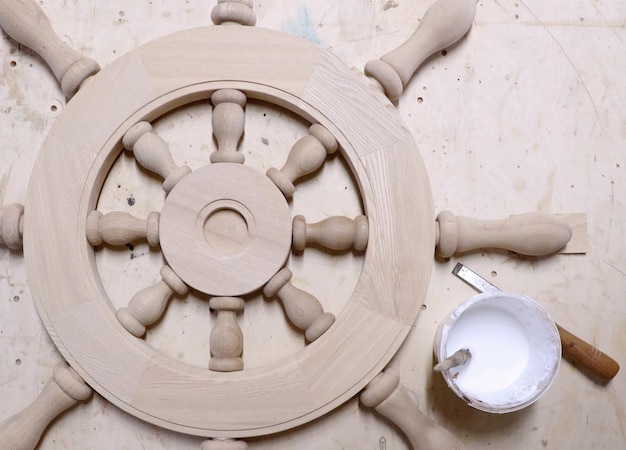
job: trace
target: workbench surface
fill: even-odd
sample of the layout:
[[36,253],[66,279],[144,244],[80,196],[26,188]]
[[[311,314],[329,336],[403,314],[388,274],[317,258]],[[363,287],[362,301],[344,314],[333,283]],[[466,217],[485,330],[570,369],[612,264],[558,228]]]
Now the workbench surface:
[[[535,405],[514,413],[493,416],[468,407],[449,390],[440,375],[433,373],[432,343],[437,324],[456,305],[475,293],[450,273],[457,262],[464,263],[502,289],[534,297],[564,327],[623,363],[626,359],[626,200],[626,12],[624,2],[604,0],[503,0],[498,2],[478,1],[474,28],[456,45],[429,59],[408,85],[397,106],[419,147],[430,177],[435,209],[483,219],[496,219],[523,212],[586,213],[588,253],[525,258],[505,251],[480,251],[435,262],[422,311],[403,346],[391,363],[423,412],[458,436],[469,449],[626,449],[626,368],[607,384],[564,360],[553,386]],[[258,26],[301,36],[327,48],[348,64],[358,69],[406,40],[431,2],[418,0],[273,0],[254,3]],[[66,101],[51,73],[39,57],[2,34],[0,45],[0,205],[23,202],[34,160],[47,132],[63,111]],[[212,1],[48,1],[39,2],[63,40],[104,66],[139,45],[175,31],[211,24]],[[3,247],[0,251],[0,421],[23,409],[36,397],[60,357],[40,321],[30,292],[23,254]],[[62,415],[45,433],[39,449],[199,449],[203,438],[178,434],[140,421],[97,396]],[[398,450],[410,448],[400,431],[353,399],[321,419],[286,433],[247,440],[251,450],[323,449]],[[215,320],[203,298],[174,301],[163,320],[148,333],[147,341],[173,358],[206,367],[210,329]],[[295,284],[323,298],[333,298],[330,309],[338,313],[358,280],[362,257],[357,254],[326,254],[314,248],[289,258]],[[258,297],[239,318],[246,337],[245,361],[250,368],[273,361],[302,347],[302,335],[287,324],[279,303]],[[306,133],[307,123],[286,111],[252,100],[247,106],[245,138],[242,143],[247,162],[265,170],[276,162],[276,156]],[[291,205],[293,212],[318,220],[333,214],[353,216],[362,212],[357,187],[340,158],[332,158],[318,175],[301,182]],[[101,250],[97,258],[100,274],[115,307],[122,306],[138,289],[155,283],[162,260],[160,254],[141,243],[119,251]],[[216,145],[211,136],[211,104],[201,102],[161,118],[153,126],[177,150],[176,159],[195,168],[205,163]],[[161,184],[137,167],[132,157],[122,154],[106,182],[98,209],[118,209],[143,217],[163,203]]]

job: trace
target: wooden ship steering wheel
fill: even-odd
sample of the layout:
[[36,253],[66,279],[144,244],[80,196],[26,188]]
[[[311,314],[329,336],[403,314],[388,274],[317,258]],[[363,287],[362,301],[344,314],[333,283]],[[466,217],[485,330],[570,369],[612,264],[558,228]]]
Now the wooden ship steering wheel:
[[[2,211],[1,238],[9,248],[23,248],[32,293],[41,319],[67,364],[58,366],[41,396],[28,409],[0,425],[0,435],[10,449],[33,449],[50,420],[94,390],[127,413],[163,428],[208,438],[202,449],[246,449],[245,438],[282,432],[317,419],[360,393],[361,402],[389,418],[403,430],[414,448],[461,448],[460,441],[416,409],[393,370],[383,371],[406,338],[418,314],[427,288],[435,250],[442,257],[479,248],[501,247],[529,255],[549,254],[562,248],[572,236],[570,226],[555,216],[533,213],[495,222],[481,222],[444,212],[435,217],[429,180],[414,139],[392,103],[424,59],[458,41],[471,28],[476,6],[474,0],[439,0],[426,14],[417,30],[403,46],[366,65],[365,75],[345,66],[333,53],[301,38],[257,27],[251,0],[219,1],[211,15],[215,25],[176,33],[140,46],[100,71],[99,65],[70,49],[55,35],[39,7],[29,0],[0,0],[0,25],[11,37],[38,52],[50,66],[70,101],[46,138],[33,171],[24,205],[9,205]],[[176,361],[144,341],[145,330],[160,320],[172,298],[185,296],[192,292],[204,294],[218,317],[211,334],[209,369]],[[252,291],[279,298],[289,321],[304,334],[307,345],[292,355],[260,367],[244,368],[244,342],[237,316]],[[301,251],[309,245],[363,256],[363,268],[353,293],[337,315],[325,310],[324,302],[294,285],[287,261],[291,251]],[[272,167],[264,173],[247,165],[239,146],[245,123],[245,105],[249,99],[276,105],[306,120],[310,131],[293,145],[282,167]],[[315,175],[333,152],[341,156],[358,186],[363,212],[355,217],[335,216],[311,224],[301,215],[291,216],[290,205],[299,179]],[[127,306],[115,309],[98,273],[96,255],[104,247],[123,246],[142,239],[164,255],[160,282],[133,295]],[[150,125],[161,116],[192,103],[211,100],[212,125],[218,148],[201,168],[178,164],[176,155]],[[162,182],[165,197],[162,209],[140,219],[120,211],[99,211],[99,196],[113,164],[125,150],[138,164]]]

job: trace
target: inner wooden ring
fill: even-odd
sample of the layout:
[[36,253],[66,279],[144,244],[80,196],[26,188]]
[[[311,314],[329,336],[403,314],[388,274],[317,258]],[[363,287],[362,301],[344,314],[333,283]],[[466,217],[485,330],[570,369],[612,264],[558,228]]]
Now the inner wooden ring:
[[[326,413],[353,397],[388,364],[412,327],[425,296],[433,260],[435,236],[434,210],[427,174],[411,134],[390,102],[357,72],[348,68],[329,52],[303,39],[263,29],[244,27],[209,27],[184,31],[150,42],[117,60],[97,75],[71,100],[45,140],[34,167],[25,203],[24,252],[30,287],[41,319],[58,349],[74,369],[101,395],[132,415],[159,426],[185,433],[210,437],[245,437],[270,434],[302,425]],[[94,210],[103,181],[121,149],[121,139],[131,126],[142,120],[150,121],[183,104],[209,98],[216,89],[240,89],[249,97],[274,103],[328,129],[339,142],[341,153],[358,183],[371,234],[358,285],[333,326],[315,342],[276,363],[235,373],[218,373],[187,365],[166,356],[128,333],[119,323],[96,268],[94,250],[86,240],[86,216]]]
[[169,265],[185,283],[200,291],[213,296],[240,296],[262,287],[284,264],[291,248],[291,215],[286,199],[276,186],[263,174],[249,167],[232,163],[217,163],[200,168],[183,178],[168,195],[161,213],[159,228],[161,249]]

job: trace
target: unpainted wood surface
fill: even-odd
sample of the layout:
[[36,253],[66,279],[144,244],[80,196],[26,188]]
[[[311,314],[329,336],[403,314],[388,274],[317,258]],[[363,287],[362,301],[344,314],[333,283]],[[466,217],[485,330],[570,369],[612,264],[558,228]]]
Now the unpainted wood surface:
[[[433,211],[428,179],[414,143],[389,103],[361,77],[360,83],[333,55],[300,40],[265,30],[234,27],[219,29],[214,27],[185,32],[150,43],[113,64],[78,93],[47,139],[36,164],[25,207],[31,210],[25,229],[25,253],[31,286],[41,315],[63,355],[96,390],[117,405],[140,417],[167,428],[205,436],[234,437],[267,434],[307,422],[353,397],[392,358],[420,309],[418,299],[424,296],[430,274],[434,244]],[[93,250],[85,238],[87,213],[92,212],[101,181],[119,151],[119,137],[139,119],[165,112],[180,95],[185,99],[208,97],[222,79],[254,96],[269,99],[276,97],[315,118],[336,137],[360,187],[364,209],[370,223],[370,237],[361,275],[354,292],[330,330],[312,344],[266,368],[260,367],[231,374],[217,374],[174,361],[125,332],[111,314],[111,306],[95,268]],[[176,219],[196,210],[180,200],[204,197],[177,196],[177,189],[201,191],[200,184],[186,185],[206,170],[220,170],[220,164],[195,171],[173,188],[171,202],[184,208],[170,213],[170,198],[165,200],[160,227],[160,241],[174,271],[181,262],[173,257],[172,249],[178,242]],[[233,54],[252,55],[228,66],[209,64],[206,47],[218,49],[228,44]],[[233,199],[245,206],[259,190],[253,178],[247,192],[244,184],[234,188]],[[123,93],[125,100],[120,108],[116,93],[128,82],[144,85],[143,91]],[[231,288],[205,289],[209,295],[235,295],[248,293],[250,287],[234,293]],[[183,260],[195,245],[183,246],[190,234],[182,227]],[[417,229],[421,230],[408,245],[401,237]],[[42,226],[58,238],[43,242]],[[69,283],[49,283],[71,273]],[[223,169],[242,171],[242,166],[228,164]],[[376,140],[370,141],[358,127],[364,127]],[[397,264],[411,273],[410,277],[396,270]],[[400,187],[410,183],[415,187],[410,193]],[[258,213],[257,224],[261,233],[263,215]],[[83,133],[97,125],[101,133]],[[229,174],[220,184],[227,191]],[[263,63],[254,57],[265,51]],[[68,264],[53,264],[61,256]],[[183,270],[179,276],[185,281],[187,273]],[[70,199],[61,193],[72,190]],[[281,221],[290,230],[290,220]],[[68,148],[75,157],[67,159]],[[76,218],[69,225],[65,217]]]
[[[427,61],[398,102],[400,114],[418,144],[429,172],[437,212],[446,209],[471,218],[498,219],[527,211],[584,212],[587,217],[587,254],[526,258],[504,252],[477,252],[435,263],[423,309],[393,365],[410,395],[430,418],[447,426],[469,448],[622,448],[626,439],[623,431],[625,379],[622,371],[608,384],[599,383],[565,360],[549,393],[530,409],[503,416],[486,415],[465,406],[432,371],[432,338],[439,319],[475,292],[449,274],[459,260],[502,288],[537,298],[562,325],[623,363],[626,346],[624,327],[625,253],[622,245],[626,216],[619,194],[625,182],[621,99],[626,97],[624,60],[615,56],[624,52],[624,5],[615,2],[557,1],[478,3],[476,20],[466,39]],[[375,2],[322,0],[314,2],[256,2],[258,25],[305,37],[318,43],[360,70],[368,60],[384,54],[405,40],[430,4],[420,1]],[[65,95],[40,59],[2,35],[0,42],[0,139],[4,163],[0,165],[2,206],[23,201],[35,157],[47,132],[66,107]],[[210,5],[198,0],[186,3],[117,1],[39,2],[66,43],[105,66],[129,50],[166,33],[209,24]],[[59,357],[34,309],[22,254],[2,247],[0,251],[0,354],[6,363],[0,373],[0,416],[4,418],[26,407],[42,389]],[[44,435],[40,450],[128,448],[178,449],[199,448],[204,439],[168,431],[131,417],[98,395],[66,413]],[[396,428],[353,399],[327,416],[291,432],[246,440],[250,449],[409,449],[407,441]],[[193,297],[171,304],[161,323],[149,329],[146,342],[175,359],[206,368],[209,331],[216,320],[205,299]],[[264,171],[283,162],[288,148],[307,132],[308,124],[280,108],[269,108],[252,98],[246,105],[246,128],[242,143],[247,163]],[[361,260],[350,252],[336,255],[307,248],[302,255],[289,256],[295,284],[327,300],[328,310],[339,314],[359,275]],[[328,161],[319,175],[301,183],[290,207],[313,223],[334,215],[353,217],[364,212],[340,157]],[[125,305],[134,292],[157,282],[163,262],[159,254],[140,242],[121,249],[102,248],[95,261],[115,309]],[[245,350],[246,363],[253,368],[289,355],[303,346],[301,334],[286,325],[279,303],[251,297],[239,318],[247,343],[254,342],[265,351]],[[105,211],[123,210],[143,219],[163,205],[161,181],[140,170],[127,154],[117,160],[100,202]],[[174,112],[155,123],[155,129],[173,146],[178,163],[200,168],[217,146],[211,139],[211,105],[200,101],[185,111]],[[128,92],[145,92],[148,86],[131,76],[115,101],[127,105]],[[129,63],[128,69],[141,73],[141,65]]]

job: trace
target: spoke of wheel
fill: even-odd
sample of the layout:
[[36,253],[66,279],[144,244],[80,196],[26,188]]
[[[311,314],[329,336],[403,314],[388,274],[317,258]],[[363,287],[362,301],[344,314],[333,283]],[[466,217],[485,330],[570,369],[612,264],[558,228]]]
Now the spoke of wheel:
[[237,312],[243,310],[244,306],[244,300],[237,297],[214,297],[209,302],[209,307],[217,312],[217,321],[211,333],[210,342],[211,358],[209,362],[209,369],[214,371],[227,372],[238,371],[243,369],[243,361],[241,357],[243,350],[243,334],[236,318]]
[[144,121],[136,124],[128,130],[121,142],[126,150],[132,151],[138,163],[148,170],[157,174],[164,178],[163,188],[168,194],[180,180],[192,171],[187,165],[177,166],[175,163],[168,145],[162,138],[152,132],[152,127],[149,123]]
[[120,323],[132,334],[138,337],[143,337],[146,332],[146,327],[153,324],[161,318],[170,300],[176,295],[186,295],[190,289],[173,271],[169,266],[165,265],[160,272],[162,279],[157,283],[135,294],[129,303],[128,307],[120,308],[117,312],[117,317]]
[[375,377],[360,394],[360,401],[364,406],[374,409],[393,423],[404,433],[414,449],[440,449],[459,450],[464,448],[463,444],[451,433],[434,422],[420,410],[411,398],[406,388],[400,381],[399,375],[392,370],[386,370]]
[[319,124],[313,124],[309,129],[309,135],[298,140],[291,149],[286,162],[280,170],[271,167],[266,174],[277,186],[287,198],[292,197],[295,192],[294,182],[298,179],[304,176],[312,173],[319,169],[325,162],[327,155],[331,154],[337,151],[338,147],[338,143],[329,131]]
[[[243,154],[237,152],[237,147],[244,131],[244,107],[247,99],[243,92],[232,89],[222,89],[213,93],[211,99],[214,106],[212,118],[213,131],[218,143],[218,150],[210,155],[211,163],[228,162],[243,164],[245,158]],[[253,0],[219,0],[217,5],[212,9],[211,16],[214,25],[235,25],[254,26],[256,22],[256,15],[253,9]]]
[[210,155],[210,159],[211,163],[228,162],[242,164],[245,159],[244,155],[236,150],[244,132],[244,122],[245,118],[244,107],[247,99],[244,93],[238,90],[230,89],[222,89],[212,93],[211,100],[214,106],[212,114],[212,120],[213,132],[216,138],[218,145],[218,150]]
[[0,437],[3,449],[30,450],[35,449],[42,435],[50,423],[60,414],[80,401],[84,401],[90,398],[92,394],[92,390],[78,374],[64,362],[60,362],[53,370],[53,374],[46,383],[38,397],[22,411],[0,423]]
[[272,297],[276,296],[282,301],[285,312],[290,321],[297,327],[305,331],[305,336],[308,342],[312,342],[321,336],[334,322],[336,317],[331,313],[325,312],[319,300],[311,294],[295,287],[290,281],[292,277],[292,273],[288,268],[283,268],[266,284],[263,290],[263,294],[267,297]]
[[218,0],[218,4],[212,9],[211,18],[215,25],[239,25],[254,26],[256,23],[256,15],[253,9],[253,0]]
[[14,203],[0,210],[0,244],[2,244],[13,250],[18,250],[22,249],[24,207],[22,204]]
[[476,0],[438,0],[427,11],[413,34],[399,47],[389,52],[379,59],[369,61],[365,67],[365,74],[375,80],[391,101],[396,101],[401,96],[405,86],[417,70],[428,57],[452,45],[467,33],[472,25],[476,10]]
[[149,245],[155,247],[159,245],[159,225],[160,213],[155,211],[150,213],[146,219],[140,219],[126,212],[116,211],[105,214],[95,210],[88,214],[86,224],[86,230],[87,238],[90,244],[95,247],[104,243],[115,246],[125,245],[141,239],[146,239]]
[[292,226],[293,234],[293,238],[292,248],[296,251],[302,251],[305,247],[317,244],[331,250],[344,250],[353,249],[357,251],[363,251],[367,246],[369,235],[369,227],[367,217],[363,215],[359,215],[354,220],[344,216],[333,216],[316,223],[308,224],[304,216],[300,215],[294,217]]
[[72,97],[79,88],[89,79],[101,69],[98,63],[91,59],[84,57],[64,43],[60,37],[54,30],[38,3],[32,0],[1,0],[0,5],[0,27],[15,40],[35,51],[41,56],[51,69],[61,86],[62,90],[67,97]]
[[247,450],[248,446],[245,441],[230,439],[213,439],[202,442],[201,450]]

